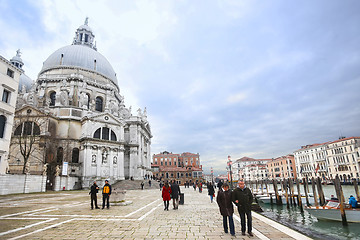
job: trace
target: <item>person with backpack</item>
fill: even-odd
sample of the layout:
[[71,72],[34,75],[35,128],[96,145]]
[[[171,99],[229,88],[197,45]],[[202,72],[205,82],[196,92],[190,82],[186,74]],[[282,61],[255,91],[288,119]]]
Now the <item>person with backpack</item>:
[[107,209],[109,209],[109,198],[111,194],[111,186],[108,181],[109,180],[105,180],[105,184],[102,191],[103,196],[103,200],[102,209],[106,208],[105,207],[105,200],[107,203]]

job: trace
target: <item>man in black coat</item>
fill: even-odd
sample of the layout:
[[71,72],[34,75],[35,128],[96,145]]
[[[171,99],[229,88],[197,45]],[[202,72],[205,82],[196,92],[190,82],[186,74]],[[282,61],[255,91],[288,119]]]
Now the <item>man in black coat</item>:
[[223,217],[223,222],[224,232],[228,234],[228,228],[227,219],[229,219],[229,223],[230,233],[233,236],[235,236],[235,229],[233,219],[233,215],[234,211],[232,201],[232,193],[230,189],[229,191],[229,186],[226,182],[219,191],[217,197],[216,201],[220,209],[220,212]]
[[94,203],[96,209],[100,209],[99,208],[97,204],[97,195],[99,188],[97,184],[96,185],[96,181],[94,181],[92,186],[91,186],[89,194],[91,197],[91,209],[93,209],[94,207]]
[[171,184],[171,197],[173,200],[173,204],[174,210],[177,209],[178,209],[179,201],[179,195],[181,192],[180,193],[180,188],[178,184],[177,184],[175,180],[173,180]]
[[252,222],[251,209],[251,205],[253,201],[253,196],[249,188],[246,187],[244,182],[243,181],[239,181],[238,186],[233,192],[232,196],[232,200],[237,206],[241,221],[241,227],[242,235],[245,235],[246,228],[246,224],[245,215],[246,213],[247,218],[248,234],[253,237],[252,230]]

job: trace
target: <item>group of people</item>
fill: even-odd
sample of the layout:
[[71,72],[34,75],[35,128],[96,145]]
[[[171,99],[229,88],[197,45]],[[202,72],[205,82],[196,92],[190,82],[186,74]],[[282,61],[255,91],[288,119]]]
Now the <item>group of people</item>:
[[169,202],[172,198],[173,200],[173,209],[176,210],[178,209],[179,201],[179,197],[181,193],[179,185],[177,184],[175,180],[174,180],[169,183],[170,182],[166,182],[162,188],[162,196],[164,203],[164,211],[168,211],[169,209]]
[[[108,180],[105,180],[105,184],[103,187],[102,192],[103,200],[102,205],[102,209],[104,209],[106,204],[106,206],[108,210],[110,206],[109,204],[109,200],[111,193],[112,189],[110,184],[109,184]],[[94,209],[94,205],[95,205],[95,209],[101,209],[98,207],[97,200],[97,194],[99,190],[99,188],[96,182],[97,181],[94,181],[92,186],[91,186],[89,194],[91,197],[91,209]]]
[[[241,221],[241,229],[242,235],[246,235],[246,224],[249,236],[253,236],[252,229],[252,224],[251,207],[253,200],[253,196],[250,189],[246,187],[244,181],[238,181],[238,187],[233,191],[231,191],[228,184],[226,183],[220,185],[218,193],[216,200],[220,210],[220,212],[223,217],[223,222],[224,232],[228,233],[230,227],[230,234],[235,237],[235,230],[233,218],[234,209],[233,208],[233,202],[237,207]],[[209,194],[210,194],[210,189]]]

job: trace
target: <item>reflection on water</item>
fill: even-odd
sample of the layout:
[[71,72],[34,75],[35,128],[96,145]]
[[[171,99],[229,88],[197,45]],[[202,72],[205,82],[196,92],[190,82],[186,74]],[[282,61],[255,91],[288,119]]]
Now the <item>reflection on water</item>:
[[[299,208],[292,206],[288,209],[286,205],[280,206],[265,204],[260,204],[264,211],[262,214],[281,223],[294,229],[309,235],[313,238],[318,239],[360,239],[360,223],[348,223],[348,227],[344,227],[341,222],[319,220],[315,217],[314,217],[305,210],[302,214]],[[342,185],[345,199],[348,199],[350,195],[355,195],[355,191],[353,186],[343,186]],[[330,186],[323,186],[324,193],[326,197],[330,197],[330,195],[335,194],[335,190],[334,186],[328,185]],[[303,186],[302,189],[303,192]]]

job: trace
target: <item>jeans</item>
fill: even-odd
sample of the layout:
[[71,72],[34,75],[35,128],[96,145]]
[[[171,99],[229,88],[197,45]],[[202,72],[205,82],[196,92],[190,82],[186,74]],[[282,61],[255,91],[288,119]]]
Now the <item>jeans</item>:
[[105,204],[106,201],[108,203],[106,204],[108,209],[109,207],[109,196],[111,195],[107,194],[103,194],[103,202],[102,207],[104,210]]
[[225,233],[229,232],[228,231],[227,217],[229,220],[229,222],[230,234],[234,235],[235,233],[234,223],[233,220],[233,216],[223,216],[223,225]]
[[245,213],[247,217],[247,221],[248,233],[252,232],[252,220],[251,211],[246,211],[248,212],[243,211],[239,211],[239,213],[241,221],[241,231],[244,232],[246,231],[246,226]]
[[210,195],[210,199],[212,203],[213,201],[213,195]]
[[173,198],[173,205],[174,209],[178,209],[179,202],[179,198]]

